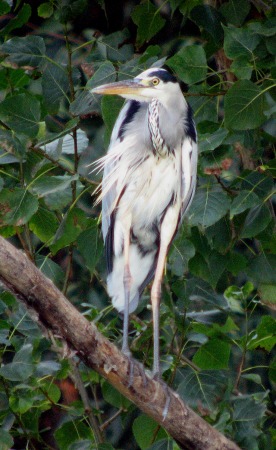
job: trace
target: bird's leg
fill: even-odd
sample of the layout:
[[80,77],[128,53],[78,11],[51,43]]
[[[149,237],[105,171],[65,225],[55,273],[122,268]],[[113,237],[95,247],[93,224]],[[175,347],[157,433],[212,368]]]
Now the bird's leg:
[[123,330],[123,339],[122,352],[128,356],[131,356],[131,354],[128,343],[128,339],[129,317],[129,312],[130,292],[132,280],[129,263],[129,253],[130,241],[129,228],[125,231],[124,240],[124,273],[123,277],[124,291],[124,307]]
[[159,252],[157,265],[154,280],[152,285],[151,294],[151,298],[153,317],[153,340],[154,346],[153,375],[156,379],[160,377],[160,362],[159,351],[160,353],[159,344],[159,330],[160,310],[161,286],[164,269],[166,258],[167,250],[167,246],[161,246]]
[[[154,350],[153,373],[154,378],[160,379],[160,366],[159,343],[159,322],[160,310],[161,288],[162,278],[163,276],[168,248],[176,230],[179,216],[179,209],[177,209],[177,204],[176,207],[169,208],[163,219],[160,232],[160,245],[156,269],[151,291],[151,299],[153,315],[153,328]],[[168,393],[163,410],[163,419],[165,419],[168,413],[169,407],[171,401],[168,387],[164,382],[164,390]]]

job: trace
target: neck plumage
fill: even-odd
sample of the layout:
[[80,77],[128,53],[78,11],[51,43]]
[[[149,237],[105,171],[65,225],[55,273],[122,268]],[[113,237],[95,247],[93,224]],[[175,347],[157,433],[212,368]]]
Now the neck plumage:
[[159,110],[160,104],[157,99],[153,99],[149,104],[148,111],[148,125],[154,154],[161,157],[167,157],[171,151],[170,147],[166,143],[161,133],[159,125]]

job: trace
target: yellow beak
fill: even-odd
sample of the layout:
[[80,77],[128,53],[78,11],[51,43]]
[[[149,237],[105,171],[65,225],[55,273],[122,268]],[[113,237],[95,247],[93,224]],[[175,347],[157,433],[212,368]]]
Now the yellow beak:
[[134,80],[128,80],[111,83],[102,85],[95,88],[90,91],[95,94],[112,95],[136,94],[140,94],[141,89],[145,89],[147,86],[141,82],[142,80],[137,81],[139,80],[132,79]]

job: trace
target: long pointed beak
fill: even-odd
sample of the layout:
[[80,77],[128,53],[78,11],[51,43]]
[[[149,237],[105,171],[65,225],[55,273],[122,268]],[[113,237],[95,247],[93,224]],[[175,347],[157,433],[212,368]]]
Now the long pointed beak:
[[91,90],[91,92],[96,94],[113,95],[118,95],[133,94],[137,93],[138,95],[141,90],[141,89],[145,89],[147,86],[141,83],[140,81],[134,79],[132,80],[128,80],[116,82],[99,86]]

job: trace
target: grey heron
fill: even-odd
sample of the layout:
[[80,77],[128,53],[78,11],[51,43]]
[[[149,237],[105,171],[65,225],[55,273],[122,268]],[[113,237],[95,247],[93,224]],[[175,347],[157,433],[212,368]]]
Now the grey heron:
[[159,346],[159,312],[162,280],[168,250],[181,222],[191,203],[195,192],[198,156],[196,131],[191,108],[186,101],[176,78],[165,69],[152,68],[143,72],[134,79],[107,84],[94,88],[91,93],[109,95],[119,95],[127,100],[121,110],[114,127],[109,148],[107,154],[98,161],[97,167],[104,170],[100,199],[102,203],[102,229],[106,250],[108,274],[107,282],[108,292],[116,309],[124,314],[122,351],[130,356],[128,337],[129,314],[136,309],[143,290],[153,278],[151,293],[154,349],[153,356],[153,375],[160,377]]

